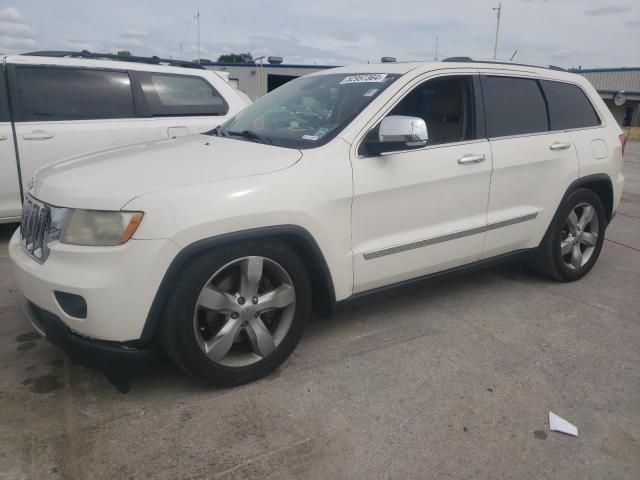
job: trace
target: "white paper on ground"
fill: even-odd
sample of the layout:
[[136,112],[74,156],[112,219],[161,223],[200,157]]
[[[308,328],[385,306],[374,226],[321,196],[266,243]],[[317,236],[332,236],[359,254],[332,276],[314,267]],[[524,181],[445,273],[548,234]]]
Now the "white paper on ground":
[[557,431],[571,435],[576,436],[578,435],[578,428],[557,415],[549,411],[549,427],[551,431]]

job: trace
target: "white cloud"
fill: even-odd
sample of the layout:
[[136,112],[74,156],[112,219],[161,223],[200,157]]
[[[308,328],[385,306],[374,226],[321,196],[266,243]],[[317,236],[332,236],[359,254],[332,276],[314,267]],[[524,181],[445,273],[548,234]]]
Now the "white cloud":
[[12,7],[5,8],[0,8],[0,22],[13,23],[21,23],[21,16],[19,12],[16,8]]
[[23,21],[20,12],[14,7],[0,8],[0,52],[11,53],[21,49],[34,47],[36,43],[34,31]]

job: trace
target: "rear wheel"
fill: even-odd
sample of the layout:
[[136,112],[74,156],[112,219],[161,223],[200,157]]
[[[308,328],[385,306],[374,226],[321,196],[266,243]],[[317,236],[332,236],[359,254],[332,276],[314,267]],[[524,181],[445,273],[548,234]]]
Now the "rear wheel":
[[561,205],[540,247],[534,266],[536,270],[550,278],[561,281],[574,281],[588,273],[595,263],[600,253],[604,239],[606,222],[606,214],[599,196],[589,189],[578,189],[570,194]]
[[285,244],[274,240],[259,243],[253,242],[223,247],[219,250],[206,253],[192,260],[182,273],[168,301],[161,324],[161,341],[167,353],[186,372],[205,381],[223,385],[234,385],[251,381],[267,374],[280,365],[291,353],[300,339],[310,312],[311,295],[308,277],[304,265],[295,252]]

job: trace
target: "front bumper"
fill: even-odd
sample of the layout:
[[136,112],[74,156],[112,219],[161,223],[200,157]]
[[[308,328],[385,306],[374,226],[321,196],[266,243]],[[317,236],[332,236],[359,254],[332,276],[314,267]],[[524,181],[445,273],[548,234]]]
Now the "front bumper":
[[82,337],[74,333],[55,315],[27,301],[25,305],[25,312],[33,327],[50,342],[62,350],[75,363],[104,373],[114,386],[124,392],[128,391],[132,379],[144,371],[147,367],[152,353],[150,349],[144,348],[136,348],[128,345],[112,342],[99,341]]
[[[115,247],[86,247],[58,244],[52,246],[48,259],[42,264],[33,260],[22,249],[18,230],[9,242],[9,254],[12,261],[13,273],[19,289],[28,301],[59,319],[66,327],[79,336],[104,341],[124,343],[140,339],[149,310],[164,275],[173,259],[179,252],[178,246],[170,240],[131,240],[123,245]],[[80,296],[86,301],[86,314],[83,319],[71,315],[64,310],[56,297],[55,291]]]

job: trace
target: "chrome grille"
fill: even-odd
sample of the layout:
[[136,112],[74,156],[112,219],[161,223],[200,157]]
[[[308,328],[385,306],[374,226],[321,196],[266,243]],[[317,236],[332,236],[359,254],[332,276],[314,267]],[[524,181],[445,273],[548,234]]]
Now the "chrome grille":
[[47,239],[51,223],[51,212],[50,207],[36,200],[28,196],[24,200],[20,231],[21,242],[23,250],[30,256],[38,262],[43,263],[47,258],[49,254]]

